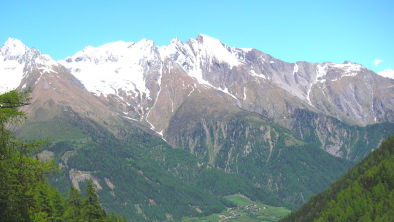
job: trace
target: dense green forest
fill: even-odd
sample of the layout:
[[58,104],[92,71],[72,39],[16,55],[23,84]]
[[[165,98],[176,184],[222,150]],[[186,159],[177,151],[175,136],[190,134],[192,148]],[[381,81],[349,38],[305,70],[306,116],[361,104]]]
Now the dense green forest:
[[[92,136],[90,139],[81,141],[62,141],[53,143],[47,150],[54,153],[54,160],[65,167],[61,172],[50,179],[50,183],[57,187],[62,194],[66,194],[68,188],[71,184],[70,177],[74,176],[76,169],[97,179],[103,188],[98,191],[101,201],[105,209],[118,212],[136,221],[169,220],[181,220],[184,216],[193,217],[205,216],[220,212],[228,207],[234,207],[233,203],[222,198],[227,195],[241,193],[253,199],[276,206],[288,206],[273,193],[265,189],[256,187],[248,179],[241,175],[233,173],[226,173],[221,170],[204,165],[199,167],[197,158],[185,151],[171,148],[170,146],[148,133],[141,131],[128,132],[123,135],[124,140],[119,140],[104,130],[98,130],[99,126],[85,128],[87,129],[95,129],[87,133]],[[110,187],[105,181],[111,181],[115,187]]]
[[22,92],[18,93],[15,89],[4,94],[0,95],[0,215],[1,221],[9,222],[20,221],[95,221],[121,222],[127,221],[125,217],[112,213],[108,215],[101,206],[98,197],[95,187],[91,179],[87,181],[84,198],[80,195],[80,191],[71,186],[66,200],[56,188],[48,184],[46,177],[52,173],[56,173],[56,166],[53,161],[40,161],[37,155],[41,147],[47,141],[24,143],[15,139],[15,134],[8,129],[9,124],[20,124],[25,118],[25,113],[18,111],[18,108],[29,103],[29,92]]
[[317,221],[321,222],[326,221],[394,221],[394,135],[383,141],[380,147],[354,167],[350,169],[348,173],[335,182],[325,191],[311,198],[309,202],[280,221],[284,222],[291,221]]

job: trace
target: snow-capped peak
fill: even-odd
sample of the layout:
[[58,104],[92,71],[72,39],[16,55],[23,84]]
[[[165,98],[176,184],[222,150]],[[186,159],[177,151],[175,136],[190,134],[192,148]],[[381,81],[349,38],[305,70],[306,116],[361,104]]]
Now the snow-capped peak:
[[35,60],[36,63],[39,64],[40,64],[47,67],[53,66],[57,66],[58,64],[50,55],[40,54]]
[[19,39],[9,38],[1,48],[0,59],[0,79],[3,81],[0,81],[0,93],[2,93],[16,88],[20,85],[22,78],[26,76],[34,67],[41,71],[41,73],[46,72],[56,72],[51,68],[58,65],[56,61],[51,58],[51,56],[41,54],[38,50],[34,48],[30,49],[23,44]]
[[377,74],[383,77],[390,78],[390,79],[394,79],[394,70],[388,69],[385,70],[381,72],[378,72]]
[[12,38],[9,38],[4,44],[4,45],[1,49],[1,53],[2,55],[11,59],[15,59],[19,57],[19,56],[23,56],[25,54],[29,51],[30,51],[20,40]]
[[198,47],[203,53],[206,57],[211,59],[216,58],[219,62],[223,62],[228,63],[231,67],[239,65],[239,62],[237,58],[232,52],[232,51],[227,45],[223,44],[220,40],[207,36],[208,35],[199,34],[197,38],[197,42],[193,41],[192,43],[193,45],[197,43],[198,41]]
[[171,40],[170,44],[183,44],[181,40],[179,40],[176,36],[175,38]]
[[[96,48],[92,46],[88,46],[86,47],[82,50],[76,53],[72,58],[77,62],[82,61],[93,61],[97,62],[103,60],[108,60],[113,61],[114,57],[121,56],[125,54],[127,54],[127,50],[136,43],[132,42],[129,42],[117,41],[119,42],[108,43]],[[69,63],[73,60],[70,60],[71,57],[67,57],[66,61]]]
[[167,57],[171,58],[179,51],[185,51],[184,44],[176,37],[166,46],[162,46],[158,48],[162,62]]
[[18,40],[13,38],[9,38],[1,49],[0,58],[0,93],[1,93],[17,88],[20,84],[23,74],[23,69],[25,65],[25,61],[24,57],[30,51],[22,42]]

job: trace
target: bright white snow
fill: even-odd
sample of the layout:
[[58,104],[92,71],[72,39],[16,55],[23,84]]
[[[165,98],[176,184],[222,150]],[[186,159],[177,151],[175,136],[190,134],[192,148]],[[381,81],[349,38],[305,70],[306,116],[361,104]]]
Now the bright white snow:
[[242,48],[240,49],[247,53],[253,50],[253,48]]
[[390,78],[390,79],[394,79],[394,70],[388,69],[385,70],[381,72],[378,72],[377,74],[383,77]]
[[106,44],[96,48],[89,46],[77,53],[73,56],[59,62],[67,68],[84,84],[88,91],[95,93],[97,95],[103,94],[105,97],[109,94],[113,94],[117,95],[117,90],[121,89],[127,92],[133,91],[137,94],[140,93],[140,97],[144,92],[149,98],[150,92],[146,86],[144,77],[146,64],[150,61],[154,61],[156,59],[154,51],[155,46],[153,41],[143,39],[137,43],[120,41]]
[[239,63],[237,59],[231,51],[231,49],[227,46],[223,44],[217,39],[205,35],[199,34],[201,35],[203,40],[202,44],[198,44],[197,48],[202,51],[200,55],[210,59],[215,58],[220,62],[224,62],[229,64],[231,68],[235,66],[239,65]]
[[10,38],[5,42],[4,47],[1,47],[0,54],[0,94],[11,90],[17,88],[20,84],[23,74],[24,63],[19,63],[18,61],[25,53],[30,51],[23,43],[16,39]]
[[261,74],[257,74],[254,70],[251,70],[250,73],[252,76],[261,77],[259,78],[266,79],[265,75]]
[[[117,90],[120,88],[127,92],[133,92],[142,96],[143,92],[150,98],[150,91],[147,87],[145,78],[146,70],[144,64],[150,61],[152,62],[159,61],[164,62],[165,58],[172,58],[184,69],[189,76],[193,77],[201,84],[210,86],[216,90],[221,91],[235,98],[235,96],[228,92],[228,88],[216,87],[203,78],[202,71],[202,67],[209,70],[212,66],[214,61],[228,64],[230,68],[240,65],[242,61],[238,60],[239,49],[232,49],[222,43],[217,39],[204,35],[199,34],[198,40],[190,39],[190,44],[184,44],[177,38],[173,39],[167,46],[156,47],[153,42],[144,39],[137,43],[118,42],[110,43],[104,45],[96,48],[89,46],[72,56],[58,62],[63,65],[82,82],[89,91],[99,95],[117,94]],[[243,49],[245,53],[252,49]]]
[[332,81],[336,81],[342,78],[342,77],[351,76],[356,76],[358,73],[363,67],[364,66],[354,63],[347,62],[343,64],[328,63],[331,67],[340,69],[344,71],[344,75],[343,73],[339,78],[333,79],[330,80]]
[[[55,72],[52,68],[59,64],[48,55],[36,54],[38,52],[33,52],[28,48],[20,41],[16,39],[10,38],[5,42],[3,47],[0,48],[0,94],[10,90],[17,88],[20,84],[22,79],[27,72],[24,73],[24,69],[26,65],[30,65],[30,60],[35,53],[36,56],[34,62],[37,66],[41,73],[49,72]],[[26,82],[22,87],[22,88],[26,88]]]
[[16,60],[10,60],[4,61],[4,59],[0,57],[0,80],[1,78],[0,85],[0,94],[9,91],[18,87],[20,83],[23,76],[23,65],[18,63]]
[[5,43],[3,47],[1,48],[1,52],[2,56],[15,59],[20,56],[23,56],[25,53],[30,52],[30,49],[25,46],[20,40],[12,38],[9,38]]
[[299,67],[298,67],[297,63],[295,63],[293,73],[293,75],[299,71]]

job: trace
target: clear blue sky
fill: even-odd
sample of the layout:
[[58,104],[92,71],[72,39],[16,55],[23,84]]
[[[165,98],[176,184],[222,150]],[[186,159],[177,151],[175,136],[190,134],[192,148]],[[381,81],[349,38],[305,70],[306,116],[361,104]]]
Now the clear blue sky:
[[[56,60],[64,59],[89,45],[96,47],[106,43],[121,40],[129,42],[137,42],[143,38],[152,40],[159,46],[166,45],[176,36],[185,43],[189,38],[195,38],[200,33],[216,38],[231,47],[255,48],[282,60],[289,62],[303,61],[314,62],[332,61],[340,64],[346,60],[359,63],[377,72],[390,68],[394,70],[394,1],[362,1],[329,0],[323,3],[319,1],[243,1],[217,1],[213,0],[185,1],[120,1],[116,0],[106,1],[39,1],[14,1],[0,1],[0,46],[10,37],[19,39],[30,48],[35,47],[45,54],[49,54]],[[374,63],[376,59],[382,60],[377,67]]]

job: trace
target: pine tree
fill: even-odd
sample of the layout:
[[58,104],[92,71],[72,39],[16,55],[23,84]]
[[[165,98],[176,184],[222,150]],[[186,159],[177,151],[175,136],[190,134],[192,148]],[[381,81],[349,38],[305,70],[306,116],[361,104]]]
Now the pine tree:
[[85,197],[83,201],[82,214],[84,221],[90,222],[103,221],[105,217],[105,213],[102,209],[99,202],[95,187],[92,180],[90,179],[89,178],[86,188],[86,193]]
[[108,222],[117,222],[118,220],[117,221],[117,217],[112,211],[111,214],[108,215]]
[[44,142],[23,143],[15,139],[15,134],[8,129],[9,126],[22,123],[25,119],[25,113],[18,110],[19,107],[28,104],[30,91],[20,92],[13,90],[0,95],[0,217],[3,222],[12,221],[30,221],[35,217],[31,215],[36,213],[37,217],[45,216],[45,212],[39,213],[39,209],[35,203],[37,203],[34,199],[34,191],[37,184],[45,181],[45,174],[53,169],[54,164],[40,162],[37,158],[33,158],[32,154],[37,153]]
[[66,210],[65,211],[63,218],[64,221],[83,221],[81,220],[82,216],[81,213],[82,201],[80,195],[80,191],[76,189],[72,186],[70,186],[70,190],[68,194],[68,199],[66,200],[65,207]]
[[53,213],[51,219],[54,222],[60,222],[64,219],[62,219],[64,212],[64,206],[65,202],[63,197],[56,188],[53,187],[52,189],[53,189],[51,197],[51,204],[53,211]]
[[36,186],[34,190],[35,193],[33,198],[34,200],[34,204],[31,208],[31,213],[36,221],[47,221],[52,215],[52,206],[50,203],[50,198],[49,194],[50,192],[49,188],[46,183],[44,183],[40,181]]

